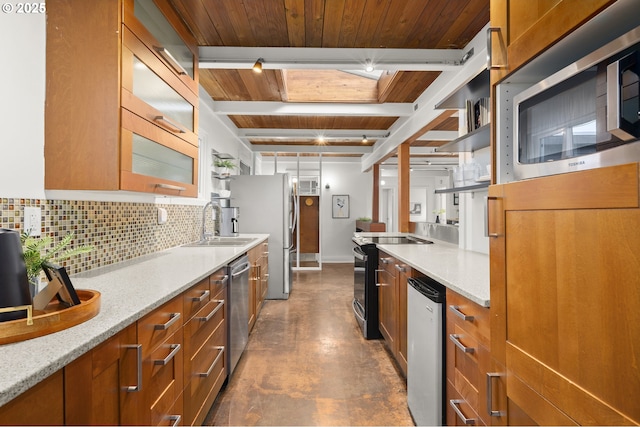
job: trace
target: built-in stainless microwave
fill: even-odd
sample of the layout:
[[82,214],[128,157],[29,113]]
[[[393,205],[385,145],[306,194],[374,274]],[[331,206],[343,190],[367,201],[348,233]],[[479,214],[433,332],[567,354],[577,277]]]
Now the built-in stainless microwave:
[[640,160],[640,80],[640,27],[638,27],[518,94],[513,97],[514,155],[513,169],[515,179],[524,179],[632,162]]

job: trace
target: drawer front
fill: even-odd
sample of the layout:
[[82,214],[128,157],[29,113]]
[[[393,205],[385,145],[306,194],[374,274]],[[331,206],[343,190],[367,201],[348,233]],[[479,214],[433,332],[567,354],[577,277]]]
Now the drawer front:
[[[209,276],[211,296],[218,295],[224,288],[225,290],[228,283],[228,276],[226,267],[221,269]],[[220,295],[217,299],[227,299],[224,297],[220,298]]]
[[143,361],[143,382],[145,386],[144,394],[150,413],[151,419],[158,420],[169,414],[167,412],[181,395],[183,388],[183,332],[181,327],[177,332],[169,337],[162,343]]
[[148,314],[137,322],[138,342],[142,346],[143,358],[145,358],[170,336],[176,332],[182,330],[183,322],[183,316],[182,312],[183,308],[182,298],[180,297],[172,300]]
[[226,335],[225,324],[223,323],[215,330],[206,343],[194,356],[191,362],[191,372],[189,372],[190,380],[184,392],[185,398],[185,411],[186,423],[193,424],[196,420],[196,424],[200,424],[221,388],[226,376],[225,354],[226,352],[225,339]]
[[184,422],[183,398],[182,394],[171,404],[171,395],[168,393],[164,393],[154,404],[151,409],[150,425],[155,426],[171,426],[186,425]]
[[447,319],[455,322],[458,326],[466,331],[486,346],[490,346],[490,319],[489,308],[483,307],[452,291],[447,291],[446,298],[447,311],[446,314]]
[[463,399],[451,382],[447,382],[446,386],[447,390],[447,397],[445,402],[446,422],[448,426],[481,425],[486,425],[481,419],[475,411],[473,407],[470,406],[468,402]]
[[183,305],[184,319],[185,324],[188,321],[210,301],[211,293],[209,285],[209,277],[205,278],[184,293]]
[[[207,341],[213,332],[225,324],[225,301],[214,298],[204,307],[186,324],[184,329],[185,337],[185,357],[189,360],[194,356]],[[190,363],[187,360],[187,365]]]

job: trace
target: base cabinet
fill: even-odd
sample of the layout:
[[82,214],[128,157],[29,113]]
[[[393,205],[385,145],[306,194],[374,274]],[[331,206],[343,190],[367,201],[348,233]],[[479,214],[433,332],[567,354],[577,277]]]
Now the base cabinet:
[[139,423],[138,414],[140,399],[141,378],[137,373],[139,368],[137,359],[139,350],[137,343],[136,325],[133,324],[66,366],[64,370],[65,425],[133,425]]
[[402,372],[406,377],[407,369],[407,289],[408,277],[412,277],[413,271],[410,267],[393,257],[380,251],[379,260],[379,268],[377,272],[377,278],[379,305],[378,311],[379,317],[379,329]]
[[254,326],[267,294],[269,277],[268,270],[268,258],[269,252],[267,240],[259,245],[249,250],[248,253],[249,261],[251,266],[249,280],[249,316],[248,323],[250,332]]
[[19,425],[201,425],[225,381],[228,363],[227,336],[228,307],[227,302],[227,268],[223,267],[185,291],[70,363],[61,370],[0,408],[0,424]]
[[185,338],[184,385],[184,425],[201,425],[226,378],[228,361],[227,340],[227,321],[228,317],[227,290],[228,277],[225,269],[221,269],[202,282],[205,286],[195,295],[185,298],[185,304],[191,303],[195,300],[203,304],[203,295],[207,302],[200,309],[188,318],[184,328]]
[[60,370],[16,398],[1,407],[0,408],[0,425],[60,425],[64,423],[63,382],[63,371]]
[[448,289],[446,297],[446,358],[447,394],[446,398],[447,412],[447,424],[456,425],[470,423],[472,419],[476,425],[497,425],[504,424],[502,417],[495,412],[494,401],[498,401],[495,393],[499,390],[496,381],[501,380],[495,376],[491,370],[490,339],[490,321],[489,310]]

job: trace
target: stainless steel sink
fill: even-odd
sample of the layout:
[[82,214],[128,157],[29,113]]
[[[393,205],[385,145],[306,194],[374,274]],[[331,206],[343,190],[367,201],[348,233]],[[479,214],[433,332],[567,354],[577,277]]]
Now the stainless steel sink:
[[203,240],[196,242],[182,245],[186,247],[211,246],[244,246],[256,240],[256,238],[229,237],[214,237],[214,238]]

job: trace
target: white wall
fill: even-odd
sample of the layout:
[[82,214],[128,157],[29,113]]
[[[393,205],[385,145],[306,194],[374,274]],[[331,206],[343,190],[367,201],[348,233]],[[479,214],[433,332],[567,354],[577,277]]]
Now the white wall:
[[[330,183],[330,189],[325,189],[323,183],[321,190],[325,201],[322,205],[321,219],[322,223],[322,262],[353,262],[353,256],[351,251],[352,245],[351,239],[355,230],[355,220],[360,217],[372,217],[372,197],[373,185],[371,172],[360,172],[360,161],[350,163],[328,161],[323,161],[323,180]],[[333,195],[350,195],[350,212],[349,219],[338,219],[332,218],[332,206],[331,201]]]
[[0,13],[0,51],[4,60],[0,70],[0,145],[2,164],[0,171],[0,197],[21,198],[44,198],[44,112],[45,90],[45,14]]

